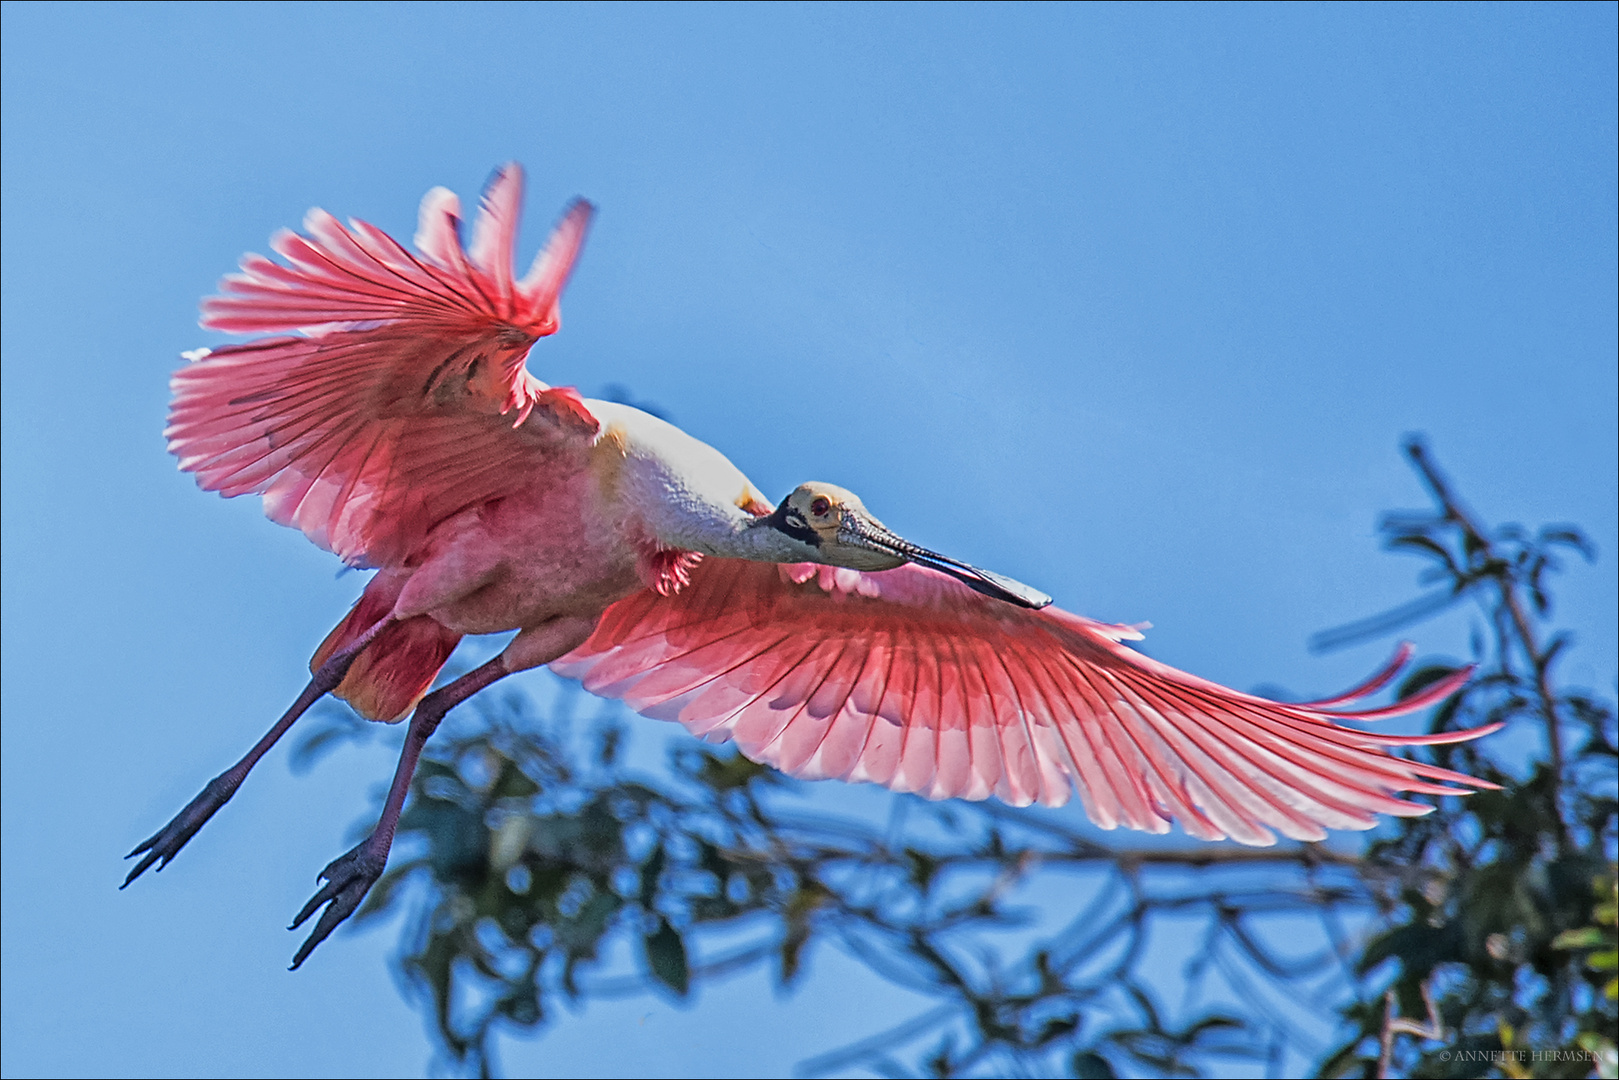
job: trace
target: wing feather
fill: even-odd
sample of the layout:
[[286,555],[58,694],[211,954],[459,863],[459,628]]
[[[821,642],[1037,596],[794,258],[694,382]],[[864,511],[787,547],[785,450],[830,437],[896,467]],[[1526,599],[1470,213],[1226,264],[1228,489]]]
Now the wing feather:
[[1077,791],[1089,817],[1104,828],[1116,828],[1123,819],[1123,805],[1102,765],[1099,752],[1088,752],[1076,755],[1069,736],[1080,739],[1079,722],[1073,708],[1036,649],[1026,642],[1019,641],[1014,644],[1015,655],[1026,672],[1037,714],[1045,722],[1040,727],[1044,752],[1050,756],[1049,772],[1060,773],[1061,797],[1048,789],[1044,794],[1046,805],[1063,805],[1070,791]]
[[1111,692],[1096,685],[1104,673],[1079,666],[1059,652],[1040,657],[1041,663],[1056,682],[1060,698],[1068,710],[1069,722],[1062,727],[1070,756],[1077,761],[1093,756],[1098,760],[1105,778],[1105,786],[1117,802],[1120,822],[1136,829],[1160,833],[1169,830],[1169,821],[1151,807],[1151,798],[1145,787],[1140,764],[1131,752],[1133,748],[1113,720],[1115,710]]
[[899,782],[894,785],[896,789],[925,795],[932,789],[937,772],[938,725],[945,706],[939,660],[933,633],[924,631],[918,635],[915,663],[915,696],[910,702],[904,703],[905,713],[903,722],[906,731],[901,753]]
[[1224,733],[1223,716],[1190,712],[1157,686],[1126,684],[1126,699],[1136,704],[1138,712],[1152,721],[1154,733],[1162,740],[1162,749],[1153,761],[1161,773],[1168,762],[1178,760],[1186,764],[1181,783],[1210,829],[1221,829],[1246,843],[1263,844],[1274,841],[1262,826],[1271,825],[1294,839],[1319,840],[1325,836],[1318,823],[1295,814],[1272,797],[1266,784],[1255,780],[1268,764],[1264,748],[1232,738],[1228,742],[1240,744],[1235,751],[1219,735]]
[[793,652],[794,641],[785,635],[743,658],[731,668],[712,679],[704,681],[682,696],[678,715],[670,718],[683,723],[694,733],[710,737],[730,737],[737,717],[772,689],[777,679],[803,658],[806,652]]
[[[1113,705],[1102,719],[1103,727],[1116,727],[1134,759],[1149,798],[1149,812],[1167,828],[1171,820],[1178,818],[1190,834],[1208,840],[1222,835],[1221,829],[1209,815],[1210,810],[1220,817],[1231,837],[1245,843],[1262,843],[1265,834],[1247,822],[1242,814],[1228,814],[1223,792],[1214,793],[1198,770],[1196,757],[1188,761],[1168,745],[1162,730],[1167,721],[1153,702],[1131,692],[1131,688],[1111,672],[1105,672]],[[1204,797],[1200,800],[1190,793],[1195,786]]]
[[[812,720],[820,732],[816,737],[803,739],[799,749],[804,763],[796,774],[816,779],[841,778],[847,775],[863,747],[870,724],[870,715],[852,704],[855,689],[874,665],[870,641],[852,641],[846,651],[843,659],[806,703],[806,719]],[[802,727],[806,733],[813,730],[810,723],[790,725],[783,741]]]
[[969,725],[974,748],[975,791],[981,785],[986,795],[993,794],[1011,805],[1019,805],[1015,785],[1026,778],[1018,768],[1019,710],[1015,690],[999,679],[1001,671],[987,643],[977,638],[959,638],[958,643],[965,661],[964,670],[974,709]]
[[916,670],[913,645],[891,629],[884,628],[886,665],[880,691],[875,695],[871,709],[873,720],[865,748],[847,779],[874,783],[887,787],[893,786],[901,763],[905,731],[905,703],[913,695]]
[[763,669],[760,689],[728,721],[732,736],[750,757],[763,761],[775,756],[771,745],[791,716],[795,703],[800,699],[794,694],[795,684],[805,678],[804,670],[835,661],[835,650],[824,641],[798,636],[773,650],[769,666]]
[[1457,794],[1489,783],[1391,754],[1384,747],[1460,741],[1496,728],[1418,736],[1381,735],[1342,726],[1338,721],[1376,718],[1433,704],[1461,687],[1466,671],[1398,705],[1345,713],[1323,709],[1363,698],[1390,681],[1410,654],[1403,646],[1395,662],[1352,691],[1308,706],[1269,701],[1176,671],[1121,644],[1136,633],[1051,609],[1036,613],[997,602],[916,565],[874,573],[708,559],[693,570],[689,587],[667,598],[648,589],[611,607],[588,642],[551,666],[594,692],[622,698],[642,713],[677,720],[707,739],[734,738],[744,754],[795,775],[863,780],[933,798],[996,796],[1012,805],[1062,805],[1077,791],[1088,815],[1099,825],[1166,833],[1176,821],[1191,835],[1263,846],[1282,836],[1319,840],[1328,828],[1368,829],[1378,813],[1414,815],[1431,809],[1401,794]]
[[979,670],[985,681],[985,690],[996,710],[996,730],[1003,767],[994,787],[995,796],[1012,806],[1025,806],[1035,801],[1040,789],[1040,778],[1035,762],[1029,725],[1029,711],[1023,700],[1023,695],[1005,662],[987,642],[974,640]]
[[[1019,703],[1039,781],[1034,800],[1045,805],[1059,806],[1066,804],[1074,787],[1073,777],[1079,776],[1058,734],[1056,714],[1034,669],[1028,662],[1022,643],[1015,643],[1010,647],[995,653],[1007,670],[1010,680],[1018,689]],[[1083,796],[1088,800],[1091,796],[1087,791]]]
[[947,799],[966,794],[971,763],[971,746],[966,733],[969,718],[962,688],[963,673],[956,658],[952,635],[935,632],[930,636],[933,671],[937,681],[940,704],[937,713],[929,719],[934,734],[932,770],[933,782],[924,793],[929,799]]
[[358,220],[345,226],[325,211],[310,211],[303,236],[283,231],[271,243],[286,264],[252,254],[203,306],[203,326],[232,332],[282,335],[207,352],[175,374],[167,439],[183,470],[195,473],[201,486],[225,495],[260,494],[271,519],[293,526],[356,566],[399,563],[440,522],[461,510],[510,492],[539,476],[579,467],[599,425],[571,390],[550,388],[528,373],[523,362],[532,343],[557,329],[559,295],[580,250],[592,209],[584,202],[573,203],[528,278],[514,282],[512,259],[521,201],[522,172],[513,164],[497,172],[484,194],[470,258],[461,246],[459,205],[453,194],[438,188],[424,197],[415,255],[383,232]]

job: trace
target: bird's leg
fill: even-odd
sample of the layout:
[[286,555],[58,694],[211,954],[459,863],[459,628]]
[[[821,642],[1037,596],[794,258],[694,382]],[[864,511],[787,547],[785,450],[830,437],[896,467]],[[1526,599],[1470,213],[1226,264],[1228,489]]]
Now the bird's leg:
[[309,955],[332,931],[356,910],[371,887],[382,876],[399,818],[422,750],[446,713],[453,707],[509,673],[503,654],[422,698],[412,716],[403,749],[379,821],[369,837],[330,864],[318,875],[325,883],[302,909],[288,929],[296,929],[323,905],[327,906],[309,937],[298,950],[290,967],[295,971]]
[[317,946],[358,908],[368,891],[382,875],[404,803],[424,745],[450,709],[504,676],[550,663],[586,642],[595,627],[600,615],[559,617],[521,632],[498,657],[422,698],[413,714],[403,750],[377,826],[364,841],[328,865],[319,876],[325,883],[299,913],[289,929],[296,929],[323,906],[327,905],[310,935],[297,952],[290,968],[297,969]]
[[315,701],[341,684],[353,661],[392,620],[390,615],[377,621],[352,643],[329,657],[315,673],[304,690],[277,722],[238,763],[215,778],[178,814],[161,830],[134,849],[126,858],[146,853],[145,857],[130,871],[120,889],[124,888],[156,862],[158,871],[170,862],[189,840],[233,795],[259,760]]

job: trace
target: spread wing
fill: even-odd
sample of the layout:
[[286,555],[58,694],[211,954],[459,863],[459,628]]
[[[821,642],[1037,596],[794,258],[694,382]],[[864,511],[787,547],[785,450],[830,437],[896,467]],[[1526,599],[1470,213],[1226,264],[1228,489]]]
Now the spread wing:
[[542,469],[557,468],[590,444],[599,426],[572,389],[551,389],[528,373],[523,362],[531,344],[559,328],[559,296],[580,251],[592,210],[583,200],[571,204],[527,277],[514,281],[513,250],[521,204],[523,173],[514,163],[497,172],[484,193],[470,253],[462,246],[457,196],[439,187],[423,198],[414,254],[375,227],[356,220],[346,227],[325,211],[310,211],[304,237],[284,230],[271,243],[288,265],[252,254],[203,306],[202,326],[225,331],[279,335],[203,353],[172,377],[173,401],[165,435],[183,470],[194,472],[201,487],[227,495],[262,494],[267,515],[359,566],[397,563],[439,522],[464,508],[507,493]]
[[1243,694],[1165,666],[1119,643],[1140,634],[1053,609],[1032,612],[984,597],[940,573],[912,565],[872,574],[810,565],[786,566],[709,558],[693,569],[689,586],[668,597],[646,590],[611,607],[588,642],[551,666],[597,694],[620,698],[645,715],[676,721],[711,740],[735,739],[744,754],[796,776],[867,781],[933,798],[997,796],[1008,803],[1062,805],[1076,789],[1095,823],[1166,833],[1173,818],[1192,836],[1274,844],[1273,829],[1296,839],[1321,840],[1325,828],[1366,829],[1379,812],[1412,817],[1432,808],[1394,797],[1401,792],[1464,794],[1434,781],[1491,786],[1456,773],[1391,755],[1382,747],[1464,740],[1493,730],[1406,737],[1370,734],[1335,724],[1337,719],[1370,720],[1431,705],[1457,691],[1470,674],[1466,670],[1391,708],[1331,714],[1323,707],[1365,696],[1392,678],[1404,655],[1368,683],[1327,702],[1295,706]]

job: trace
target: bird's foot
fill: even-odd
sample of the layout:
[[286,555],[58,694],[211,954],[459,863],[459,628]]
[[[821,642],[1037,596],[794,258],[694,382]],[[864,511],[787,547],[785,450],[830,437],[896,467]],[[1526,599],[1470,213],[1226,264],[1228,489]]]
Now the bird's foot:
[[337,926],[357,910],[369,890],[381,876],[386,865],[388,846],[376,844],[374,835],[328,865],[319,876],[325,883],[300,911],[289,929],[297,929],[323,905],[327,905],[308,938],[295,954],[290,970],[296,970],[321,942],[325,940]]
[[145,852],[145,856],[129,873],[120,889],[125,887],[155,863],[159,871],[172,860],[197,831],[231,798],[241,782],[227,773],[216,778],[160,831],[135,848],[126,858],[132,858]]

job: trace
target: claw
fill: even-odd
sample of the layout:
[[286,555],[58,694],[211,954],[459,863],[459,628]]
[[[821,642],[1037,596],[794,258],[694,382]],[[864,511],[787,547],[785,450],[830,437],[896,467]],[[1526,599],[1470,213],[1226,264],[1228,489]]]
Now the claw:
[[126,859],[147,852],[146,856],[130,871],[120,889],[124,888],[155,863],[158,871],[168,864],[204,824],[233,796],[240,782],[231,783],[229,773],[216,778],[162,829],[130,852]]
[[310,935],[296,953],[289,970],[297,970],[318,945],[357,909],[370,889],[381,876],[386,864],[386,847],[379,853],[370,837],[328,865],[317,878],[326,882],[298,913],[288,930],[297,929],[323,905],[327,905]]

